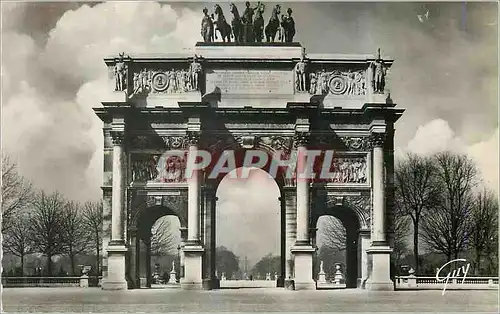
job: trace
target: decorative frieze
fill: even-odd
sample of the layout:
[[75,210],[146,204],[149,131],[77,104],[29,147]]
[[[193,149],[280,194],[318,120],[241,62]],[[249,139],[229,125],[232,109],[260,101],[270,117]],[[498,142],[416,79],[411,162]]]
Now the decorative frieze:
[[350,71],[344,71],[336,70],[329,72],[327,72],[323,69],[309,74],[309,94],[326,94],[354,96],[366,95],[366,70]]
[[308,144],[310,140],[310,132],[296,132],[294,136],[294,143],[295,147],[304,146]]
[[181,135],[168,136],[146,135],[138,135],[130,138],[130,144],[132,149],[168,149],[179,150],[187,148],[187,141],[185,136]]
[[188,131],[187,134],[186,139],[188,144],[191,145],[198,145],[198,144],[200,140],[200,132],[196,131]]
[[318,145],[324,145],[329,146],[333,148],[341,149],[349,151],[371,151],[371,141],[369,137],[365,136],[338,136],[331,134],[320,134],[315,136],[316,141]]

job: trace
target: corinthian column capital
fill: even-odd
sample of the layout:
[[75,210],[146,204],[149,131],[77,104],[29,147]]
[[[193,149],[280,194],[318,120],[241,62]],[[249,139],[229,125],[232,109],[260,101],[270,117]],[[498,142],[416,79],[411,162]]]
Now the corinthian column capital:
[[196,131],[188,131],[187,134],[187,141],[189,144],[190,145],[196,145],[199,143],[200,139],[200,132]]
[[294,136],[294,142],[296,147],[301,146],[305,146],[309,143],[310,137],[310,132],[298,131],[300,132],[296,132]]
[[383,147],[387,138],[387,137],[386,133],[372,133],[370,139],[370,141],[373,147]]
[[123,145],[125,138],[125,133],[122,131],[110,131],[111,134],[113,145]]

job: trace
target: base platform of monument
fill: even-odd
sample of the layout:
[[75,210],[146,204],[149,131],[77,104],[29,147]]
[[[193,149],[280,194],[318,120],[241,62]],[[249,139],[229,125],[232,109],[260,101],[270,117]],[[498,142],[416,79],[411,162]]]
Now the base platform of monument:
[[295,290],[295,287],[294,280],[290,279],[286,279],[284,282],[284,285],[285,289],[291,290]]
[[220,279],[216,278],[213,278],[209,279],[203,279],[202,285],[204,290],[209,290],[220,289]]

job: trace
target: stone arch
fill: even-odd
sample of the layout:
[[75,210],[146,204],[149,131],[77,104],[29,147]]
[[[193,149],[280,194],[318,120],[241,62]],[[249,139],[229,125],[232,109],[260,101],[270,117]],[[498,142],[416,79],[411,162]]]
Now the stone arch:
[[146,213],[156,217],[155,222],[160,216],[171,215],[178,217],[181,227],[187,227],[187,199],[182,196],[147,196],[144,201],[137,206],[133,212],[134,213],[130,221],[130,227],[137,229],[141,217],[145,217]]

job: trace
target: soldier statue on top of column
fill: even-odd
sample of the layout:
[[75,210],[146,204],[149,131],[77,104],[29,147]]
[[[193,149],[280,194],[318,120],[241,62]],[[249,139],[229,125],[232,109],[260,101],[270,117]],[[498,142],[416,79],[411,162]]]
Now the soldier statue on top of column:
[[376,60],[371,62],[370,66],[372,67],[372,79],[373,91],[376,93],[383,93],[385,88],[385,82],[386,68],[383,59],[381,58],[380,47],[377,52],[377,56]]

